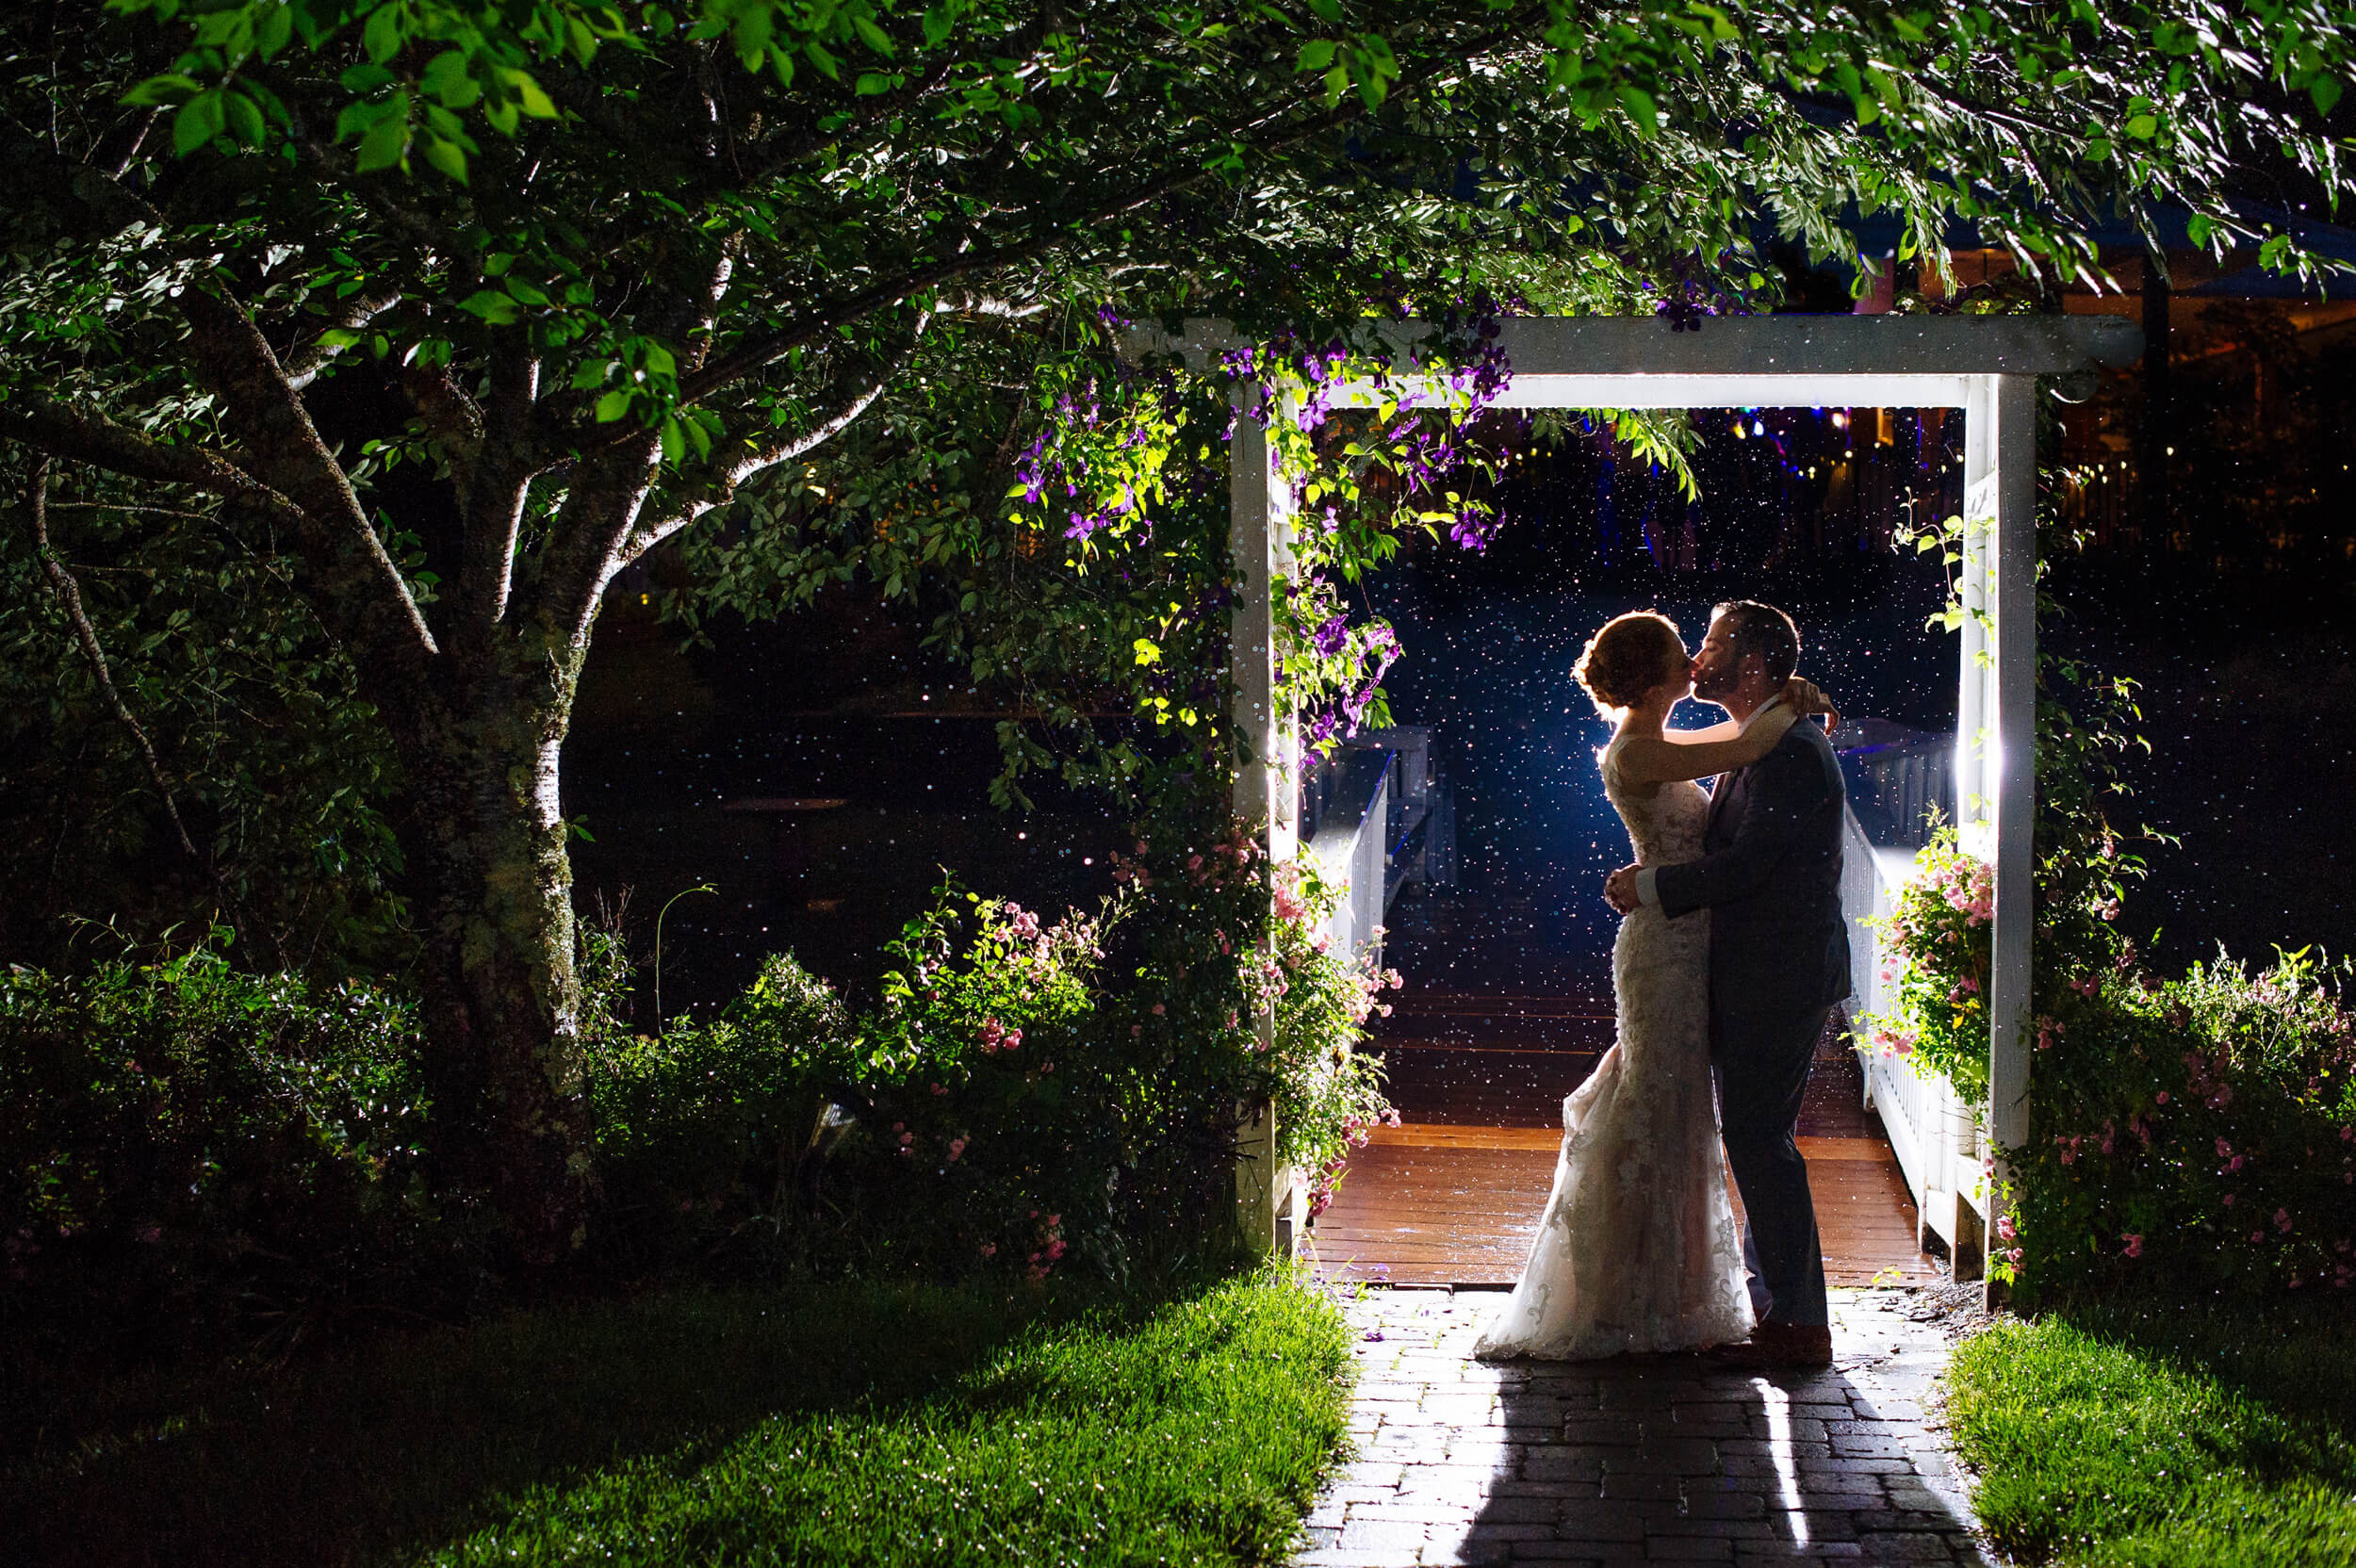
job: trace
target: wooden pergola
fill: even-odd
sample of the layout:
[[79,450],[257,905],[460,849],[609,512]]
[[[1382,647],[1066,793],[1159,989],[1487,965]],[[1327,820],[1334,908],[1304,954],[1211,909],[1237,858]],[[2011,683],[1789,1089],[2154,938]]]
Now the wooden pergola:
[[[1987,1129],[1998,1158],[2027,1139],[2029,1061],[2022,1028],[2029,1003],[2034,901],[2031,841],[2034,802],[2037,394],[2041,376],[2070,401],[2090,394],[2095,366],[2128,366],[2141,355],[2142,331],[2131,320],[2110,317],[1793,316],[1711,318],[1684,332],[1661,318],[1528,318],[1504,320],[1499,340],[1512,379],[1491,406],[1560,409],[1829,407],[1956,408],[1965,414],[1964,624],[1959,672],[1956,800],[1965,835],[1996,868]],[[1240,587],[1232,613],[1233,720],[1241,743],[1233,796],[1239,817],[1259,826],[1270,857],[1281,864],[1297,854],[1299,736],[1294,715],[1278,708],[1271,587],[1289,568],[1295,489],[1278,466],[1264,425],[1240,416],[1231,450],[1232,547]],[[1237,1169],[1244,1231],[1265,1249],[1289,1249],[1297,1233],[1293,1184],[1275,1168],[1273,1114],[1264,1109],[1250,1130]],[[1192,319],[1177,334],[1143,327],[1126,335],[1129,353],[1179,353],[1200,368],[1249,344],[1222,321]],[[1368,406],[1400,387],[1341,386],[1335,406]],[[1402,354],[1431,329],[1407,322],[1380,333]]]

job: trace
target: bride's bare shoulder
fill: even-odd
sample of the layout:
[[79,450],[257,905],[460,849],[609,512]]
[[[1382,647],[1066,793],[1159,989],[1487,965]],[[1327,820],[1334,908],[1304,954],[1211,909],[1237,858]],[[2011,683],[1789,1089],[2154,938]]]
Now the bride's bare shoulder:
[[1619,737],[1596,753],[1600,774],[1607,786],[1626,794],[1641,798],[1647,798],[1657,793],[1660,788],[1658,783],[1629,779],[1617,765],[1620,751]]

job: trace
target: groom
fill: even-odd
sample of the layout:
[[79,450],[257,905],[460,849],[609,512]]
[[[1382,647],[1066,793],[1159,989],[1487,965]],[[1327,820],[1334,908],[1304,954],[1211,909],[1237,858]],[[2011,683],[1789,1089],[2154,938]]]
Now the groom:
[[[1822,1256],[1806,1167],[1794,1135],[1814,1052],[1832,1007],[1850,991],[1850,955],[1841,899],[1844,792],[1840,766],[1822,728],[1795,723],[1762,761],[1721,777],[1713,793],[1701,858],[1681,865],[1619,869],[1607,881],[1606,897],[1622,914],[1655,904],[1671,919],[1710,908],[1710,1033],[1724,1141],[1746,1213],[1745,1255],[1759,1324],[1749,1343],[1722,1350],[1721,1357],[1743,1365],[1829,1365],[1831,1349]],[[1744,725],[1776,699],[1798,662],[1798,635],[1787,613],[1759,602],[1719,604],[1693,671],[1694,693]]]

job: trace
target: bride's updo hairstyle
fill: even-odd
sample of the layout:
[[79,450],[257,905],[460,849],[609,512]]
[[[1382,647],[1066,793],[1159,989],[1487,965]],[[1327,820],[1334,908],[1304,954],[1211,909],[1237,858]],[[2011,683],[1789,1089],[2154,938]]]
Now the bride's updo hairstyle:
[[1606,624],[1587,644],[1572,673],[1601,713],[1634,707],[1647,693],[1674,678],[1690,660],[1675,623],[1657,612],[1642,611],[1621,614]]

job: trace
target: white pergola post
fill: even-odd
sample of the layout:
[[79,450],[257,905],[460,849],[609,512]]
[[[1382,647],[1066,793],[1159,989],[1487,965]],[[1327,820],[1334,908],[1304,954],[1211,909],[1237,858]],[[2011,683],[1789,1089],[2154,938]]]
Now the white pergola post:
[[[1298,850],[1297,730],[1293,714],[1278,706],[1274,612],[1275,584],[1291,570],[1290,539],[1294,497],[1265,428],[1247,413],[1253,387],[1242,387],[1231,456],[1231,549],[1238,587],[1230,620],[1235,766],[1231,791],[1235,816],[1261,841],[1273,865],[1290,862]],[[1242,1110],[1235,1183],[1238,1224],[1248,1245],[1260,1252],[1290,1252],[1296,1236],[1295,1184],[1277,1166],[1275,1107],[1265,1099]],[[1267,1010],[1253,1021],[1265,1049],[1273,1043],[1274,1013]],[[1285,416],[1280,404],[1270,409],[1271,417]]]
[[[1966,606],[1958,687],[1957,807],[1967,844],[1994,864],[1995,896],[1988,1131],[1992,1152],[1986,1206],[1993,1225],[2007,1151],[2027,1138],[2027,1021],[2034,906],[2036,388],[2038,375],[2081,376],[2092,364],[2127,365],[2141,354],[2143,335],[2134,321],[2113,317],[1933,318],[1885,316],[1717,318],[1681,334],[1658,318],[1525,318],[1503,321],[1499,340],[1513,376],[1496,406],[1561,408],[1955,407],[1966,411],[1966,527],[1961,593]],[[1292,715],[1276,709],[1273,585],[1288,568],[1292,488],[1276,470],[1265,431],[1240,416],[1231,457],[1232,534],[1239,588],[1231,619],[1237,753],[1234,805],[1279,864],[1297,854],[1298,744]],[[1290,1245],[1289,1184],[1273,1167],[1274,1115],[1258,1107],[1237,1173],[1246,1233],[1266,1249]],[[1203,369],[1243,342],[1225,322],[1190,319],[1182,334],[1138,327],[1123,336],[1128,354],[1179,353]],[[1409,322],[1379,330],[1395,350],[1431,335],[1428,324]],[[1377,402],[1384,387],[1336,388],[1336,407]]]
[[1994,880],[1988,1126],[1990,1155],[1988,1211],[1991,1233],[2005,1202],[2006,1161],[2029,1138],[2029,1021],[2036,898],[2033,851],[2036,745],[2036,377],[2016,374],[1988,377],[1996,510],[1992,555],[1993,684],[1994,711],[1986,779],[1992,801]]

